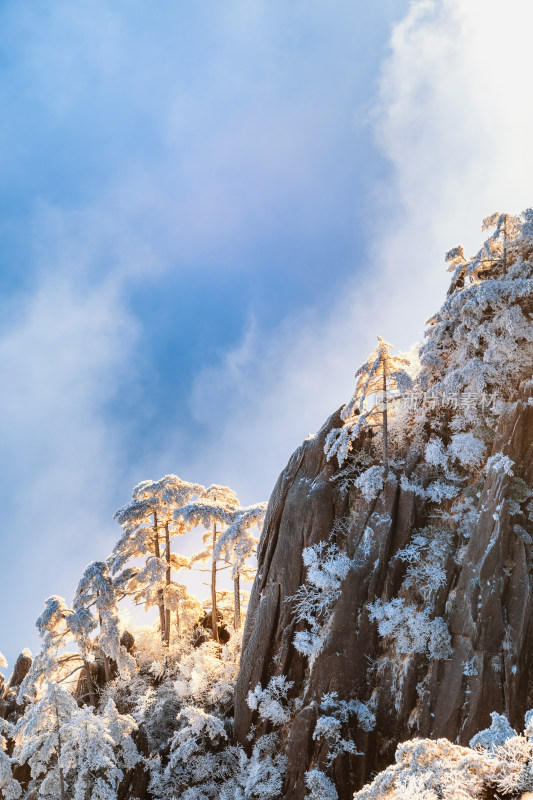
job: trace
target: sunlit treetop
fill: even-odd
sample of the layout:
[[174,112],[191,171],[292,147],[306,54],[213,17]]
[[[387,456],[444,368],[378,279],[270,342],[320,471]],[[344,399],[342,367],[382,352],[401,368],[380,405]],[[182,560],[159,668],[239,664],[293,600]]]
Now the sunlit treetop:
[[[392,345],[385,341],[382,337],[378,336],[378,346],[369,356],[367,360],[355,373],[356,383],[352,397],[342,410],[340,415],[343,422],[342,428],[333,428],[326,438],[325,451],[328,460],[337,455],[339,466],[343,464],[352,448],[352,441],[366,428],[382,427],[386,430],[386,421],[388,394],[392,392],[401,393],[413,387],[412,379],[404,369],[410,364],[407,359],[391,355]],[[382,402],[378,403],[373,400],[372,396],[382,392]],[[386,445],[385,447],[385,463],[387,462]]]

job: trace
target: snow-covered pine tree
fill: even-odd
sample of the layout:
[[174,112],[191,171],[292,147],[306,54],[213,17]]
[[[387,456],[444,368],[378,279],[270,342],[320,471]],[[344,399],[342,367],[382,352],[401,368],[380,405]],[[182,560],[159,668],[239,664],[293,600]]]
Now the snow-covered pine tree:
[[[337,455],[339,466],[343,464],[352,448],[352,442],[362,430],[379,426],[382,430],[384,476],[388,474],[389,464],[388,431],[388,405],[390,401],[390,393],[394,391],[403,392],[413,387],[412,380],[404,368],[410,363],[405,359],[390,355],[391,345],[378,336],[378,346],[369,356],[367,360],[355,373],[356,385],[351,399],[344,407],[341,413],[343,427],[333,429],[327,436],[324,450],[328,460]],[[380,397],[381,403],[371,402],[372,394]]]
[[12,760],[7,753],[7,738],[13,738],[12,727],[10,723],[0,718],[0,796],[6,800],[18,800],[22,794],[22,788],[19,782],[13,777],[12,766]]
[[166,587],[164,593],[165,609],[169,612],[174,612],[176,629],[179,636],[183,630],[190,629],[202,617],[203,609],[201,602],[193,595],[188,591],[186,585],[173,582]]
[[46,681],[42,686],[40,696],[26,707],[25,712],[14,727],[12,735],[15,743],[13,754],[13,760],[20,765],[29,764],[31,775],[30,788],[38,789],[39,797],[66,800],[67,794],[64,769],[61,762],[62,748],[61,727],[69,722],[79,709],[71,694],[59,684],[51,681]]
[[95,561],[88,565],[78,585],[73,601],[73,610],[77,612],[83,609],[86,614],[91,614],[91,609],[95,608],[99,629],[97,644],[103,653],[104,665],[107,683],[111,680],[111,673],[110,658],[116,663],[119,673],[123,676],[128,675],[135,667],[135,661],[120,642],[120,632],[118,616],[118,599],[115,585],[109,573],[109,566],[104,562]]
[[[529,209],[518,216],[497,213],[484,219],[483,228],[495,227],[495,232],[472,259],[459,264],[455,252],[463,248],[455,248],[447,254],[448,260],[456,267],[449,294],[440,311],[428,320],[424,341],[420,351],[421,371],[416,385],[421,391],[443,396],[459,410],[454,415],[454,431],[465,430],[475,424],[487,425],[498,412],[497,401],[507,401],[522,378],[529,376],[529,366],[533,357],[531,294],[533,290],[533,272],[530,259],[533,246],[533,210]],[[458,271],[464,271],[464,280],[457,281]]]
[[246,563],[253,554],[258,543],[258,539],[251,533],[254,528],[261,528],[266,513],[267,503],[263,502],[254,505],[235,509],[233,522],[220,537],[216,544],[214,554],[216,559],[221,558],[232,565],[232,577],[234,585],[234,629],[239,630],[241,623],[241,612],[240,581],[241,575],[247,581],[253,580],[255,573],[251,566]]
[[[92,651],[93,645],[90,636],[96,624],[90,613],[82,608],[75,611],[69,608],[64,599],[58,596],[52,596],[45,601],[45,608],[36,623],[42,642],[41,650],[34,660],[28,673],[20,686],[19,695],[20,701],[32,700],[44,681],[60,681],[67,680],[80,670],[83,670],[87,686],[88,697],[93,705],[97,705],[97,693],[91,675],[89,663],[92,659]],[[81,652],[66,652],[65,647],[74,640]]]
[[116,800],[118,787],[124,773],[123,768],[132,769],[141,758],[131,737],[131,733],[138,728],[132,716],[119,714],[113,700],[109,700],[101,714],[97,714],[89,707],[78,708],[60,728],[61,752],[59,759],[59,764],[71,786],[74,800],[82,800],[90,798],[94,800]]
[[523,215],[517,216],[506,213],[496,212],[482,219],[482,231],[494,228],[494,232],[484,243],[482,247],[474,257],[467,259],[462,246],[457,246],[448,251],[445,256],[445,260],[449,263],[448,271],[452,272],[452,280],[448,293],[448,297],[455,291],[484,279],[505,275],[507,271],[507,245],[519,236],[523,223]]
[[[116,580],[118,584],[138,601],[144,602],[146,609],[156,604],[159,608],[161,639],[168,646],[170,639],[170,609],[165,607],[165,590],[172,584],[171,571],[188,566],[188,561],[183,557],[171,552],[170,541],[173,536],[181,535],[187,531],[180,518],[174,518],[174,511],[187,503],[195,496],[202,496],[205,490],[203,486],[185,481],[174,475],[168,475],[157,481],[144,481],[134,488],[131,501],[114,514],[124,532],[108,562],[114,575],[123,570]],[[141,569],[135,568],[123,569],[128,562],[138,558],[146,559],[145,567]],[[161,535],[164,542],[163,551],[161,545]]]
[[213,484],[199,498],[177,509],[174,513],[174,517],[177,523],[190,527],[200,527],[204,528],[203,538],[204,548],[193,556],[190,561],[191,565],[196,562],[211,563],[211,623],[213,639],[218,643],[218,622],[217,591],[216,587],[218,570],[217,563],[218,558],[215,550],[219,534],[225,530],[233,521],[235,512],[240,506],[239,501],[235,493],[227,487]]

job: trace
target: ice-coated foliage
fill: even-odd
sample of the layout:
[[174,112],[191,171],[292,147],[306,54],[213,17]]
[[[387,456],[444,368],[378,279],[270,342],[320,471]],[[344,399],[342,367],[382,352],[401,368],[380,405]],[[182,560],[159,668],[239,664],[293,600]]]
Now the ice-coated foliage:
[[290,720],[291,713],[290,708],[290,703],[287,698],[288,693],[293,684],[282,675],[271,678],[266,688],[262,689],[261,685],[257,684],[254,690],[248,693],[247,702],[250,709],[258,712],[259,717],[263,720],[278,726],[285,724]]
[[240,797],[244,800],[278,800],[281,794],[286,767],[287,757],[280,751],[277,734],[269,734],[258,738],[253,748],[252,753],[249,759],[241,756],[240,772],[237,776],[237,787],[241,789],[242,794],[229,795],[222,800],[236,800]]
[[347,700],[339,699],[338,694],[334,691],[323,696],[319,705],[319,714],[312,737],[316,741],[322,741],[326,743],[328,748],[327,767],[331,765],[340,754],[345,753],[353,755],[363,755],[357,748],[353,740],[346,735],[346,725],[355,719],[359,728],[366,732],[373,730],[376,722],[375,717],[368,705],[355,699]]
[[403,584],[404,589],[414,588],[420,595],[424,603],[428,603],[446,582],[446,563],[451,551],[453,543],[453,530],[448,527],[432,525],[415,531],[412,538],[407,546],[397,552],[396,557],[408,565]]
[[214,555],[216,559],[224,559],[232,564],[232,577],[242,572],[246,562],[251,556],[258,543],[258,538],[252,535],[252,528],[260,529],[264,520],[267,506],[266,501],[247,507],[240,507],[234,512],[233,520],[227,529],[222,533],[215,546]]
[[488,410],[486,406],[498,398],[508,399],[521,377],[527,377],[533,358],[533,337],[531,319],[526,300],[533,293],[533,266],[529,260],[531,211],[527,211],[516,217],[504,214],[492,215],[484,221],[484,229],[489,223],[495,225],[495,231],[476,256],[468,261],[458,247],[446,255],[455,269],[449,294],[440,311],[430,319],[421,353],[420,389],[453,397],[471,397],[470,402],[464,403],[458,416],[471,421],[478,419]]
[[445,739],[433,740],[415,739],[399,745],[396,752],[396,763],[377,775],[370,784],[354,794],[354,800],[437,800],[482,800],[490,772],[489,765],[483,755],[468,748],[455,745]]
[[209,800],[218,800],[222,786],[237,773],[240,762],[241,748],[228,744],[229,738],[224,719],[197,706],[185,706],[177,717],[178,728],[171,741],[168,763],[164,768],[159,761],[154,761],[150,783],[150,791],[157,800],[169,800],[178,796],[184,800],[195,800],[200,797]]
[[479,732],[470,740],[470,747],[474,748],[477,747],[492,751],[496,751],[506,740],[516,736],[516,732],[512,729],[506,717],[493,711],[491,714],[492,723],[490,727]]
[[376,498],[383,488],[384,482],[384,468],[380,465],[374,465],[365,471],[354,480],[353,485],[360,490],[365,500],[370,501]]
[[486,467],[486,471],[493,471],[504,475],[513,476],[514,474],[513,470],[514,462],[507,456],[500,452],[493,455],[487,460]]
[[22,788],[19,782],[13,777],[12,768],[12,759],[6,754],[6,737],[12,737],[12,727],[10,723],[0,718],[0,795],[6,800],[18,800],[22,794]]
[[19,719],[13,730],[13,737],[15,744],[13,759],[19,764],[28,764],[34,783],[38,786],[45,780],[45,786],[40,788],[41,795],[55,797],[53,788],[59,785],[59,766],[58,761],[62,753],[60,731],[63,725],[69,722],[78,711],[78,706],[72,695],[60,685],[52,682],[48,682],[44,684],[42,696],[34,702],[28,705],[23,716]]
[[352,564],[349,558],[333,543],[321,542],[303,550],[302,557],[307,570],[306,581],[289,600],[294,602],[294,616],[297,621],[304,621],[310,626],[308,630],[298,631],[294,638],[294,645],[298,651],[312,659],[318,654],[324,642],[323,635],[325,621],[328,613],[340,595],[341,586]]
[[306,800],[338,800],[338,795],[335,786],[325,773],[320,770],[315,768],[305,773],[305,781],[308,792],[306,796]]
[[[405,359],[390,355],[391,345],[378,336],[378,347],[369,356],[367,360],[355,373],[356,385],[351,399],[344,407],[341,413],[343,427],[331,429],[326,439],[324,451],[328,460],[336,456],[340,468],[352,450],[352,443],[363,430],[384,425],[388,406],[393,392],[404,392],[413,387],[413,381],[404,368],[410,363]],[[373,396],[382,392],[381,402],[373,402]]]
[[419,610],[415,605],[407,603],[404,598],[395,598],[388,602],[378,600],[367,606],[370,619],[377,622],[380,635],[391,640],[396,653],[422,653],[433,659],[442,659],[451,656],[451,638],[445,621],[440,617],[431,619],[429,609]]
[[141,758],[131,738],[131,733],[137,726],[132,717],[119,714],[111,699],[99,715],[90,706],[77,709],[61,727],[61,751],[59,755],[59,766],[63,769],[66,780],[71,784],[74,800],[83,800],[88,796],[97,800],[116,800],[116,791],[123,774],[123,768],[132,768]]
[[[469,747],[460,746],[443,739],[436,740],[417,739],[399,744],[396,753],[396,763],[377,775],[370,784],[354,794],[354,800],[449,800],[484,800],[488,797],[501,796],[508,798],[519,798],[524,793],[533,791],[533,746],[531,724],[533,710],[525,714],[525,735],[517,735],[504,715],[493,713],[491,727],[473,736]],[[495,795],[494,790],[502,794]]]
[[486,448],[485,443],[468,431],[467,433],[460,433],[452,435],[450,444],[448,447],[448,452],[453,460],[458,461],[462,467],[479,466],[483,460]]
[[[120,643],[121,633],[119,619],[117,589],[111,577],[108,563],[95,561],[88,565],[78,585],[73,601],[73,610],[79,615],[88,615],[88,632],[99,626],[98,645],[106,657],[112,659],[116,664],[121,675],[127,676],[132,673],[136,665],[135,660]],[[91,616],[90,608],[96,611],[95,617]]]

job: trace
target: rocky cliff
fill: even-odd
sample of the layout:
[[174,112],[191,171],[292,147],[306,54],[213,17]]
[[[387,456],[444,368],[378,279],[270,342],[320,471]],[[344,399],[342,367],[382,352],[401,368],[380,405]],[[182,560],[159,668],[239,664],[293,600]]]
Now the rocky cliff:
[[[533,651],[531,549],[533,534],[533,210],[516,217],[495,214],[484,220],[484,229],[496,228],[477,255],[468,261],[459,246],[445,256],[453,273],[450,290],[441,310],[428,321],[419,364],[407,375],[408,360],[390,355],[391,346],[378,336],[378,348],[358,370],[353,398],[295,452],[278,480],[269,504],[258,556],[258,573],[251,596],[235,699],[235,735],[247,747],[270,729],[271,721],[249,694],[267,691],[279,700],[281,687],[288,690],[279,747],[287,758],[283,800],[336,796],[345,799],[393,760],[397,744],[413,737],[444,738],[465,745],[490,722],[490,712],[502,713],[518,728],[533,703],[531,664]],[[370,395],[387,382],[397,389],[379,408]]]
[[[245,744],[257,715],[247,706],[246,696],[258,683],[265,687],[273,675],[286,675],[301,706],[283,736],[288,762],[283,798],[297,800],[306,796],[304,772],[327,764],[328,744],[313,735],[322,697],[334,691],[341,698],[353,698],[368,703],[376,719],[372,731],[365,731],[354,721],[347,729],[362,755],[338,754],[333,765],[334,780],[340,798],[348,798],[375,772],[392,762],[397,743],[415,736],[450,739],[463,744],[490,722],[490,711],[504,712],[512,723],[521,724],[525,711],[533,706],[533,608],[531,549],[533,526],[516,504],[529,498],[527,491],[517,498],[517,487],[533,486],[533,384],[522,384],[519,394],[499,420],[491,452],[505,454],[514,463],[513,475],[491,469],[476,485],[476,521],[460,554],[457,534],[444,563],[445,579],[431,599],[432,616],[445,620],[451,637],[451,652],[444,658],[429,658],[427,652],[396,652],[392,638],[379,636],[377,624],[370,619],[369,604],[416,593],[416,587],[405,589],[406,561],[397,557],[437,510],[432,505],[392,470],[377,498],[366,501],[355,487],[341,488],[333,478],[337,467],[324,456],[324,442],[332,427],[341,425],[338,413],[331,417],[317,436],[302,443],[282,473],[272,494],[260,545],[258,572],[250,603],[236,694],[235,732],[238,739]],[[325,643],[313,662],[293,647],[295,632],[303,626],[294,619],[292,598],[306,577],[301,555],[304,549],[329,539],[332,531],[343,532],[343,545],[353,565],[343,582],[341,593],[331,611]],[[417,466],[417,455],[411,451],[403,473],[408,479]]]

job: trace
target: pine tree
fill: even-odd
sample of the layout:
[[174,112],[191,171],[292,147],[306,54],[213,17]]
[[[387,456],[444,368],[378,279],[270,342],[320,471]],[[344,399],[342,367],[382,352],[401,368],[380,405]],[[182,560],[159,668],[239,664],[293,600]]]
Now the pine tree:
[[69,692],[56,683],[48,681],[43,685],[41,696],[27,707],[23,716],[19,720],[13,730],[13,736],[15,743],[13,758],[19,765],[28,764],[30,768],[32,781],[39,786],[39,797],[55,797],[65,800],[67,793],[64,768],[61,763],[62,745],[61,729],[78,711],[77,703]]
[[240,581],[241,576],[248,581],[252,580],[256,572],[246,563],[255,551],[258,541],[252,534],[252,528],[261,528],[266,513],[267,503],[263,502],[247,507],[238,507],[234,512],[233,522],[220,537],[215,547],[215,557],[223,559],[232,565],[232,577],[234,585],[234,627],[236,631],[240,628],[241,620]]
[[428,320],[423,344],[420,351],[421,371],[418,380],[419,389],[457,400],[460,395],[480,398],[456,416],[455,425],[459,424],[459,417],[483,424],[488,398],[508,398],[521,378],[527,376],[533,347],[530,302],[533,282],[531,262],[533,223],[533,212],[530,208],[518,217],[497,213],[485,218],[482,229],[496,229],[474,257],[464,263],[458,261],[462,248],[455,248],[446,255],[454,271],[448,296],[441,309]]
[[[73,601],[73,610],[90,614],[93,607],[96,611],[99,629],[97,643],[103,654],[106,677],[107,681],[111,680],[111,673],[110,658],[116,663],[119,673],[125,677],[135,668],[135,660],[130,656],[125,647],[120,644],[120,632],[118,616],[118,600],[116,587],[110,576],[108,564],[96,561],[90,563],[86,569],[78,585]],[[96,619],[93,626],[96,627]]]
[[[367,360],[355,373],[356,385],[351,399],[344,407],[341,413],[343,424],[342,429],[334,428],[327,436],[325,450],[328,461],[336,455],[341,467],[352,448],[352,442],[362,430],[378,427],[382,429],[384,475],[387,475],[389,466],[388,429],[388,407],[390,400],[389,394],[394,391],[403,392],[413,387],[412,380],[403,368],[410,363],[405,359],[390,355],[391,345],[378,336],[378,346],[370,355]],[[372,395],[381,396],[381,403],[372,402]]]
[[240,506],[238,499],[233,491],[227,487],[218,485],[211,485],[198,500],[192,502],[176,510],[174,516],[177,521],[188,527],[204,527],[203,540],[205,547],[191,558],[191,564],[199,561],[203,563],[210,562],[211,566],[211,623],[213,639],[218,643],[218,614],[216,585],[218,572],[216,546],[219,534],[225,530],[232,522],[234,518],[234,513]]
[[[45,601],[45,608],[36,623],[42,642],[41,650],[34,660],[28,673],[20,686],[18,697],[20,702],[32,700],[44,681],[62,681],[71,677],[81,669],[84,673],[90,702],[95,706],[97,702],[97,693],[92,680],[89,663],[92,659],[93,644],[90,636],[96,625],[90,613],[82,608],[75,611],[69,608],[64,599],[58,596],[52,596]],[[73,640],[78,645],[80,652],[68,652],[64,649]]]
[[138,727],[131,716],[118,714],[113,700],[109,700],[101,714],[97,714],[89,707],[79,708],[61,728],[62,747],[59,764],[72,785],[74,800],[83,800],[88,797],[97,800],[116,800],[118,785],[123,776],[123,768],[132,769],[141,758],[130,735]]
[[[146,609],[156,604],[159,609],[161,638],[168,647],[170,640],[170,609],[166,609],[164,599],[165,589],[172,584],[171,569],[180,569],[187,565],[187,561],[171,552],[171,537],[186,533],[186,528],[179,519],[175,520],[174,511],[187,503],[195,496],[201,496],[205,490],[203,486],[184,481],[174,475],[168,475],[158,481],[144,481],[134,488],[131,501],[114,514],[123,530],[123,535],[117,544],[109,561],[113,574],[123,570],[116,580],[117,586],[121,586],[139,602],[144,602]],[[123,569],[131,559],[146,558],[145,568],[141,569],[135,568]]]

